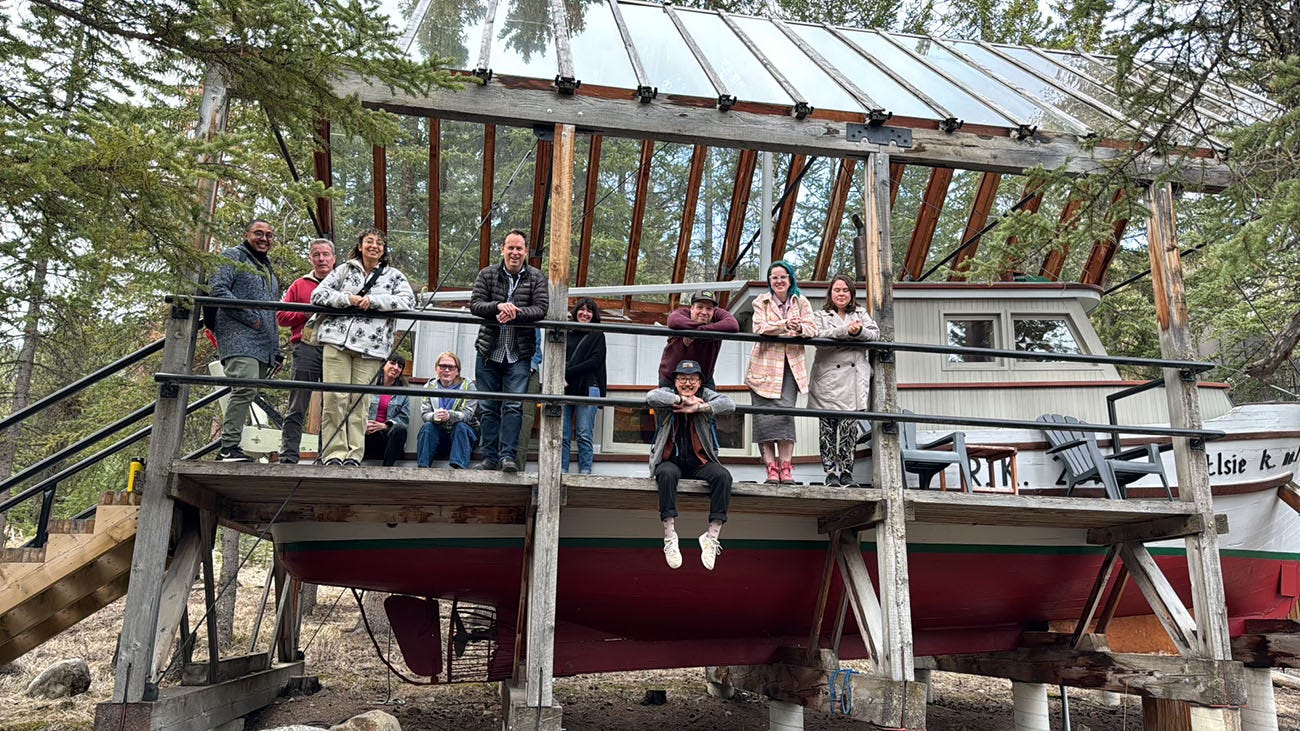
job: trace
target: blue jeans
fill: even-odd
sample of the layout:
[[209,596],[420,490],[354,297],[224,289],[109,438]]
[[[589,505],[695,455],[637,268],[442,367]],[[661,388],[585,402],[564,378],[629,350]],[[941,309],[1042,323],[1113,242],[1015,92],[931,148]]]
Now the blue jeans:
[[594,429],[597,407],[585,405],[565,405],[563,409],[563,432],[561,448],[562,464],[562,472],[568,472],[570,464],[570,445],[573,437],[574,425],[576,414],[579,473],[589,475],[592,471],[594,448]]
[[472,450],[477,438],[473,428],[467,423],[459,422],[449,431],[431,422],[426,422],[421,428],[417,438],[417,463],[419,467],[429,467],[438,456],[441,447],[446,446],[443,452],[447,453],[450,466],[464,469],[468,468]]
[[[482,440],[481,445],[484,461],[491,463],[506,459],[515,460],[518,446],[521,423],[521,402],[515,401],[480,400]],[[514,363],[496,363],[479,353],[476,363],[476,390],[525,394],[530,373],[530,362],[522,358]]]

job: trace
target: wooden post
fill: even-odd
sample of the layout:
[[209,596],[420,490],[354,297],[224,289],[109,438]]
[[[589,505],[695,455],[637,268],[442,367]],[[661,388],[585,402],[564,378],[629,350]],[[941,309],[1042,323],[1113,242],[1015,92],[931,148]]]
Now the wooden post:
[[[533,559],[529,574],[525,705],[537,709],[536,720],[542,720],[546,728],[559,727],[560,713],[541,711],[553,706],[553,680],[557,569],[560,509],[563,501],[560,447],[562,424],[557,410],[548,406],[543,412],[539,436],[538,482],[533,539]],[[570,229],[573,182],[574,126],[556,125],[554,139],[550,260],[548,272],[550,292],[548,319],[561,320],[566,318],[570,254]],[[565,340],[563,332],[551,330],[543,340],[543,394],[562,394],[565,366]]]
[[[875,423],[872,449],[874,485],[883,491],[884,518],[876,527],[880,603],[882,610],[882,654],[878,665],[880,673],[892,680],[914,680],[904,495],[905,482],[901,464],[899,431],[896,423]],[[869,268],[876,276],[868,280],[871,291],[868,301],[876,303],[874,316],[880,327],[882,341],[894,340],[894,317],[892,293],[892,250],[890,240],[890,171],[888,154],[877,152],[870,154],[865,166],[864,205]],[[878,358],[873,373],[874,411],[898,412],[895,360],[891,351]],[[871,267],[871,251],[876,252],[875,267]]]
[[[167,493],[170,474],[168,467],[179,456],[188,396],[188,386],[163,384],[160,388],[153,419],[153,428],[137,528],[126,608],[120,640],[113,698],[114,702],[139,702],[144,696],[146,683],[153,683],[151,671],[163,578],[172,523],[174,503]],[[175,307],[168,322],[161,371],[188,374],[193,361],[197,310]]]
[[[1199,656],[1211,659],[1228,660],[1232,658],[1220,557],[1204,444],[1185,438],[1174,438],[1173,443],[1180,499],[1195,504],[1206,529],[1185,539]],[[1150,185],[1146,195],[1150,214],[1148,233],[1152,281],[1162,358],[1191,360],[1196,354],[1191,340],[1180,253],[1178,247],[1172,186],[1168,183]],[[1172,427],[1199,429],[1202,423],[1195,376],[1172,369],[1164,369],[1165,387]],[[1197,729],[1225,729],[1239,725],[1239,712],[1235,709],[1202,709],[1207,712],[1194,714],[1193,727]]]

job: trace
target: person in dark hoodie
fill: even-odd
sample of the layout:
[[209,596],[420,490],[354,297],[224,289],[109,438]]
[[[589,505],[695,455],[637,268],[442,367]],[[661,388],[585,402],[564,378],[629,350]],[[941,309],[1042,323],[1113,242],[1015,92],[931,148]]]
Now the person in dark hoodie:
[[[213,333],[217,341],[218,354],[226,377],[239,379],[264,379],[269,375],[279,351],[279,339],[275,310],[222,308],[217,313]],[[210,295],[229,299],[277,301],[280,297],[278,283],[267,255],[274,242],[274,232],[267,220],[255,219],[247,226],[242,244],[222,251],[221,256],[228,260],[213,273],[208,283]],[[251,404],[258,394],[258,387],[233,387],[222,420],[221,447],[216,460],[227,462],[246,462],[250,459],[240,447],[243,429]]]
[[[566,353],[565,395],[605,396],[607,387],[605,335],[601,332],[570,331],[567,336]],[[563,409],[563,434],[561,447],[562,471],[568,473],[570,464],[570,445],[576,430],[579,474],[591,474],[594,452],[594,426],[597,409],[596,405],[565,405]],[[571,320],[582,323],[600,322],[599,308],[593,299],[584,297],[577,302],[571,313]]]

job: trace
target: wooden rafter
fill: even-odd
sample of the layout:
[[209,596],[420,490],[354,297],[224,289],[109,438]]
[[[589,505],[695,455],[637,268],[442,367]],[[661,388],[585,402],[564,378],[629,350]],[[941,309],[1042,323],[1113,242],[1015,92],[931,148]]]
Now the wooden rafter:
[[[1040,269],[1040,274],[1054,281],[1059,280],[1067,256],[1069,252],[1068,244],[1061,244],[1048,252]],[[1072,225],[1082,204],[1082,199],[1072,197],[1066,203],[1062,210],[1057,228],[1057,232],[1063,232]]]
[[580,247],[575,286],[582,287],[587,285],[594,221],[594,214],[597,198],[601,152],[603,137],[599,135],[592,135],[590,142],[580,234]]
[[960,243],[972,242],[957,254],[953,263],[949,281],[963,281],[980,243],[978,239],[973,240],[984,228],[996,199],[1002,176],[998,173],[987,172],[982,174],[971,208],[971,212]]
[[387,232],[387,185],[386,152],[385,148],[381,146],[372,146],[373,209],[374,219],[374,226],[382,231]]
[[784,200],[779,211],[779,215],[773,235],[772,250],[772,260],[783,259],[791,229],[801,182],[801,173],[804,167],[807,156],[800,154],[796,154],[791,156],[786,182],[783,192],[785,196]]
[[[671,281],[677,283],[685,281],[686,271],[696,212],[702,180],[704,163],[708,155],[708,148],[702,145],[698,145],[693,148],[687,180],[687,196],[684,205]],[[675,308],[679,303],[680,295],[674,292],[670,298],[671,306]]]
[[911,240],[905,258],[903,272],[904,278],[915,280],[919,279],[924,270],[936,228],[954,171],[950,168],[934,168],[931,173],[912,234]]
[[436,291],[440,280],[440,231],[441,207],[441,120],[431,116],[428,120],[429,128],[428,216],[427,220],[428,232],[428,261],[427,284],[430,291]]
[[[624,285],[631,285],[635,283],[641,239],[648,196],[649,179],[654,148],[654,140],[642,140],[641,151],[637,176],[627,258],[625,268]],[[632,298],[629,294],[624,300],[624,309],[631,309]]]
[[[1045,181],[1040,179],[1030,179],[1026,184],[1021,198],[1029,197],[1028,201],[1020,210],[1035,215],[1040,209],[1044,196]],[[1000,274],[1000,279],[1004,281],[1011,281],[1016,273],[1013,269],[1021,264],[1017,262],[1008,262],[1009,269],[1004,269]],[[1014,248],[1019,239],[1015,235],[1007,237],[1006,241],[1008,248]]]
[[[328,120],[323,119],[318,122],[317,129],[318,143],[313,152],[313,157],[316,180],[320,181],[327,190],[332,188],[332,166],[330,132],[330,124]],[[315,201],[317,216],[322,235],[333,240],[334,225],[332,200],[327,196],[318,196]]]
[[484,128],[484,142],[482,163],[480,220],[482,224],[479,228],[479,269],[488,266],[492,258],[491,233],[492,223],[491,218],[494,184],[494,169],[496,138],[496,126],[488,123]]
[[895,203],[901,186],[903,177],[906,169],[906,165],[901,163],[891,163],[889,168],[890,172],[890,200],[891,210]]
[[744,220],[758,158],[758,151],[750,149],[742,149],[738,155],[737,169],[724,239],[722,254],[719,261],[717,279],[722,282],[733,278],[736,259],[739,255],[739,241],[743,230]]
[[[1118,218],[1113,221],[1110,236],[1099,240],[1094,243],[1080,276],[1080,283],[1097,286],[1101,285],[1112,260],[1129,222],[1128,218]],[[1112,202],[1112,208],[1123,200],[1124,192],[1122,188],[1115,193]]]
[[840,161],[838,172],[831,191],[826,219],[823,228],[820,244],[814,265],[813,280],[824,281],[829,276],[829,269],[833,259],[834,249],[843,221],[848,196],[852,186],[852,181],[856,166],[857,160],[853,158],[845,158]]
[[549,202],[549,192],[553,161],[553,142],[538,139],[535,159],[533,189],[533,198],[531,214],[529,244],[529,261],[531,266],[540,267],[545,233],[544,225]]

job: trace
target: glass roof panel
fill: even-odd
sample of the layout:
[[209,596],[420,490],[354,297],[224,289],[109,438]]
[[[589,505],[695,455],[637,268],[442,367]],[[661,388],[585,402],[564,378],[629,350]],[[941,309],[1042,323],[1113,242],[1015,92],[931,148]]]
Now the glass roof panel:
[[841,29],[845,36],[887,68],[908,79],[910,83],[942,105],[953,115],[969,123],[1012,128],[1022,120],[1008,120],[892,44],[873,31]]
[[885,109],[897,115],[928,119],[939,119],[939,113],[888,74],[884,72],[823,27],[790,22],[790,27],[842,73]]
[[569,14],[570,42],[576,77],[584,83],[631,89],[637,88],[637,79],[608,3],[601,0],[582,0],[567,4]]
[[967,88],[983,93],[989,101],[996,104],[1014,116],[1015,121],[1056,130],[1071,130],[1075,128],[1045,105],[1037,104],[973,66],[963,59],[925,37],[906,35],[894,35],[895,39],[927,60]]
[[1123,126],[1122,122],[1114,119],[1035,75],[1024,70],[973,42],[963,41],[951,41],[952,45],[961,53],[989,71],[1043,102],[1051,105],[1089,126],[1094,132],[1107,133]]
[[791,105],[793,101],[783,88],[717,14],[679,8],[675,11],[687,30],[697,42],[707,46],[708,59],[731,94],[739,100]]
[[684,40],[660,7],[620,2],[620,8],[632,39],[650,83],[663,93],[715,98],[718,94]]
[[449,68],[459,70],[472,70],[477,63],[483,28],[489,5],[488,0],[432,0],[415,33],[407,50],[407,55],[416,60],[425,60],[435,56],[452,59]]
[[547,5],[523,0],[499,0],[493,31],[492,47],[489,64],[494,74],[552,80],[557,75],[558,65]]
[[1064,69],[1045,62],[1042,58],[1027,47],[1020,47],[997,45],[997,52],[1010,56],[1023,63],[1034,67],[1043,73],[1056,79],[1058,83],[1076,90],[1116,110],[1122,109],[1122,102],[1114,92],[1085,75]]
[[770,62],[778,66],[780,71],[806,101],[815,108],[859,112],[863,111],[862,106],[846,91],[805,54],[779,29],[768,20],[759,18],[732,16],[738,27],[759,47]]

